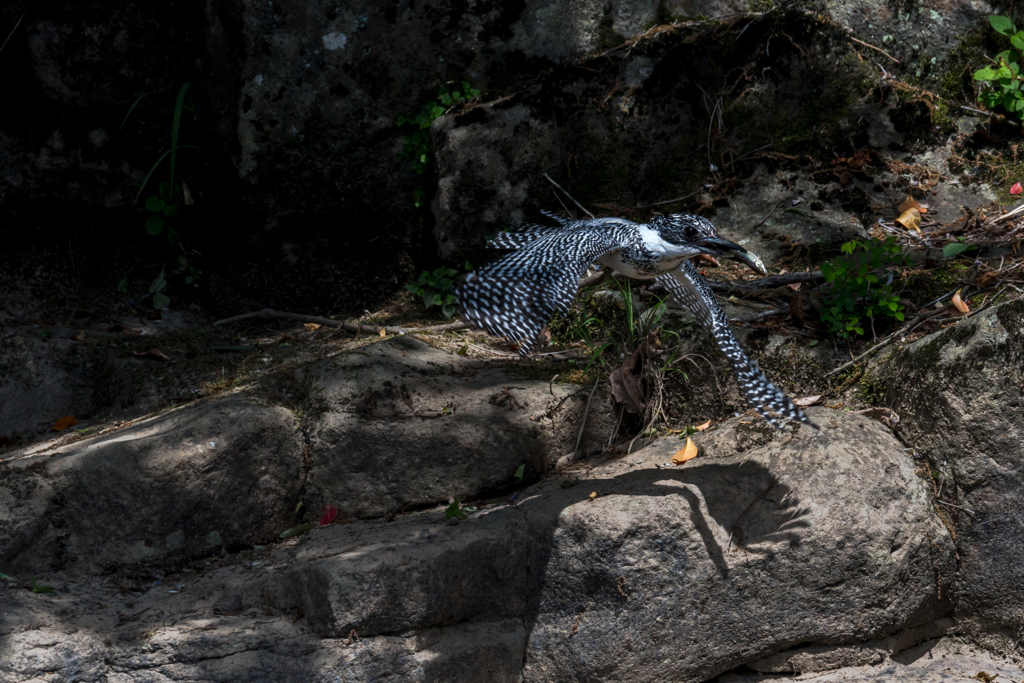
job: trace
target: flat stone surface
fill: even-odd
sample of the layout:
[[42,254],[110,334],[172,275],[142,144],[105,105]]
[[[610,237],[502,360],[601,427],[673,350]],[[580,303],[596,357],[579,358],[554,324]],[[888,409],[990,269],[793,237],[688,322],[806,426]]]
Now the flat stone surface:
[[[398,337],[348,353],[331,362],[315,365],[305,371],[313,387],[309,413],[309,452],[311,463],[304,496],[317,509],[324,504],[333,504],[344,514],[358,517],[377,516],[457,498],[463,501],[516,485],[517,468],[525,464],[525,481],[534,480],[553,466],[559,457],[575,450],[590,393],[589,388],[522,378],[491,364],[467,360],[408,337]],[[597,452],[615,427],[610,398],[602,391],[593,398],[580,446],[580,453]]]
[[228,397],[164,413],[115,432],[0,464],[0,564],[10,573],[51,571],[73,565],[84,572],[172,566],[231,547],[268,542],[292,525],[302,479],[302,442],[294,416],[285,408],[259,406],[245,399]]

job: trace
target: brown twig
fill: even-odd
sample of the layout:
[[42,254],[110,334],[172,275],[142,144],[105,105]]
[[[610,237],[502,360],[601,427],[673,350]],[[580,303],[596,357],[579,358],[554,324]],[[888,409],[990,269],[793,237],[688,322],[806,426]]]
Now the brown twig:
[[278,311],[268,308],[264,308],[259,311],[243,314],[229,318],[216,321],[212,326],[219,326],[249,319],[289,319],[304,322],[313,323],[357,333],[379,334],[382,330],[386,333],[400,335],[417,332],[435,332],[466,329],[473,327],[469,322],[457,322],[422,328],[409,328],[386,326],[363,325],[316,316]]
[[731,293],[736,291],[769,289],[789,284],[820,281],[824,279],[824,275],[820,270],[810,272],[796,272],[770,276],[756,280],[748,281],[741,281],[721,282],[707,279],[707,283],[713,291]]
[[864,46],[877,51],[886,56],[898,64],[902,64],[902,62],[880,48],[865,42],[852,36],[847,36],[850,40]]
[[699,189],[695,191],[683,196],[673,199],[661,201],[645,205],[638,204],[636,208],[648,208],[676,202],[681,201],[697,194],[702,191]]

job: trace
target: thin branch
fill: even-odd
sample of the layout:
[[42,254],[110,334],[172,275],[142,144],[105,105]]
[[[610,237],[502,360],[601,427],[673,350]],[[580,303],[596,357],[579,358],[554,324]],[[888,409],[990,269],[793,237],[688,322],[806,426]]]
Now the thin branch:
[[785,200],[784,200],[777,203],[767,215],[760,221],[751,228],[751,230],[755,229],[759,227],[768,220],[775,211]]
[[586,213],[592,219],[597,218],[591,212],[584,207],[570,194],[556,182],[546,173],[543,173],[544,177],[576,204],[576,206]]
[[752,281],[739,281],[721,282],[707,279],[707,283],[712,290],[718,292],[741,292],[747,290],[760,290],[773,288],[794,283],[817,282],[825,279],[822,271],[813,271],[809,272],[796,272],[770,276]]
[[762,312],[751,316],[740,318],[734,318],[730,319],[730,322],[739,323],[743,323],[752,322],[768,318],[776,315],[789,314],[791,309],[787,308],[785,309],[774,309]]
[[579,446],[584,432],[592,399],[600,381],[600,377],[595,383],[593,389],[592,389],[584,412],[583,419],[573,454],[573,461],[575,461],[579,450]]
[[636,208],[647,208],[678,202],[688,198],[697,194],[702,191],[699,189],[695,191],[683,196],[673,199],[661,201],[645,205],[640,205],[638,204]]
[[865,42],[852,36],[847,36],[850,40],[864,46],[877,51],[886,56],[898,64],[902,64],[902,62],[880,48]]
[[273,310],[269,308],[264,308],[259,311],[243,314],[229,318],[216,321],[213,326],[219,326],[249,319],[288,319],[318,324],[357,333],[378,334],[383,330],[387,334],[401,335],[418,332],[435,332],[466,329],[473,327],[469,322],[457,322],[422,328],[409,328],[386,326],[361,325],[327,318]]
[[16,30],[25,16],[25,12],[23,12],[2,45],[0,45],[0,52],[5,47],[7,43],[13,35]]

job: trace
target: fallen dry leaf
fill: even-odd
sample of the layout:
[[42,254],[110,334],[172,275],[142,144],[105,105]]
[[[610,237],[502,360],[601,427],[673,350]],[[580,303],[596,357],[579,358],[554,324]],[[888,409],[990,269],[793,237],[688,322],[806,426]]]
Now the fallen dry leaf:
[[969,306],[964,302],[960,296],[960,290],[959,288],[952,298],[952,304],[961,314],[965,314],[970,312]]
[[801,327],[807,327],[803,310],[802,294],[798,294],[789,300],[790,316],[794,321],[799,323]]
[[900,216],[895,221],[907,229],[915,231],[920,234],[921,213],[916,209],[910,208],[900,214]]
[[592,500],[596,499],[598,496],[597,492],[593,492],[589,495],[589,499]]
[[1021,194],[1023,188],[1020,182],[1016,182],[1010,189],[1010,195],[1016,195]]
[[711,425],[711,420],[709,420],[704,423],[700,425],[695,427],[694,429],[699,432],[708,429]]
[[304,327],[307,331],[314,331],[320,328],[321,326],[320,324],[314,323],[306,323],[305,322]]
[[58,419],[53,426],[52,429],[59,432],[63,431],[72,426],[78,424],[77,419],[72,416],[65,416]]
[[796,282],[798,283],[792,283],[787,286],[794,291],[799,291],[801,288],[802,283]]
[[917,210],[921,214],[926,214],[929,207],[929,204],[922,204],[916,201],[912,196],[908,195],[906,200],[898,206],[898,210],[903,213],[912,208]]
[[386,329],[382,327],[379,332],[379,335],[381,339],[386,338],[387,334]]
[[136,352],[133,355],[137,357],[163,361],[170,361],[172,357],[159,349],[155,348],[146,351]]
[[793,400],[794,404],[805,407],[810,406],[818,402],[822,397],[822,395],[815,395],[798,398]]
[[84,341],[86,337],[85,334],[84,330],[79,330],[81,331],[77,334],[71,336],[71,339],[77,341]]
[[998,274],[994,271],[987,271],[980,274],[976,280],[976,284],[983,287],[987,286],[991,284],[998,279]]
[[695,458],[698,453],[698,448],[689,437],[687,437],[685,446],[674,454],[671,461],[675,464],[682,464],[691,459]]

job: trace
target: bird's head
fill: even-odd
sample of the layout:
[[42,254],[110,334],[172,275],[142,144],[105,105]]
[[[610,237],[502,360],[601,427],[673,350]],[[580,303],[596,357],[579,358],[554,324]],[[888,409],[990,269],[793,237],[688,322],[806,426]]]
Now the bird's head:
[[657,230],[662,238],[675,244],[692,246],[709,255],[720,257],[732,258],[746,264],[761,275],[768,273],[760,257],[736,243],[719,236],[713,224],[703,217],[686,214],[671,214],[666,216],[656,216],[649,224]]

